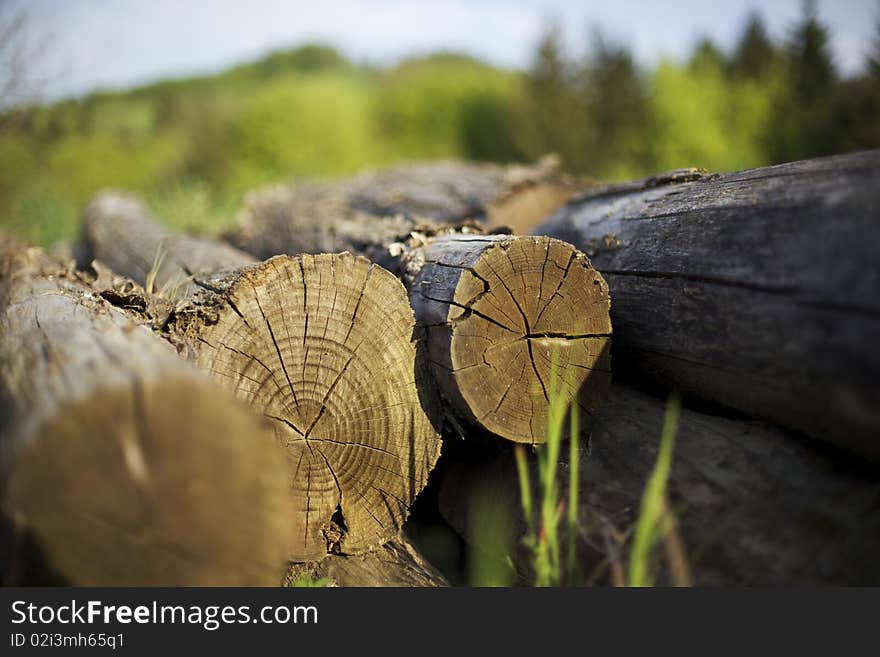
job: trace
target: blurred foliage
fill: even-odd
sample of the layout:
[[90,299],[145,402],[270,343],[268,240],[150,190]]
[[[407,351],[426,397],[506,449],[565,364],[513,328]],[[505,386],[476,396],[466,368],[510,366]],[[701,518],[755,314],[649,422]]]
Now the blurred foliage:
[[327,74],[318,76],[283,76],[266,84],[253,94],[226,126],[228,143],[224,155],[228,160],[229,172],[236,186],[250,187],[272,179],[312,175],[324,176],[348,172],[381,159],[380,144],[372,133],[370,90],[363,80],[353,77]]
[[[450,54],[437,55],[408,61],[393,69],[380,74],[376,85],[374,106],[379,138],[391,149],[388,155],[397,158],[440,158],[465,156],[471,149],[464,136],[476,137],[478,151],[483,137],[475,135],[484,129],[495,130],[489,123],[498,116],[498,107],[510,98],[516,78],[514,74],[498,70],[465,56]],[[487,157],[495,160],[495,152],[486,152]],[[482,110],[489,110],[484,117]]]
[[694,59],[686,69],[666,61],[659,63],[652,82],[652,144],[650,156],[655,162],[654,170],[660,170],[688,166],[701,166],[714,171],[735,170],[763,164],[767,161],[764,152],[764,140],[775,89],[772,81],[760,83],[750,79],[728,80],[721,63],[708,59]]
[[275,53],[217,75],[165,81],[124,92],[99,93],[46,106],[9,110],[0,117],[0,225],[10,226],[26,238],[42,244],[74,237],[81,208],[100,187],[124,187],[143,194],[160,217],[181,228],[210,231],[231,223],[243,192],[255,186],[309,176],[339,176],[401,160],[457,157],[493,161],[532,160],[548,152],[558,152],[569,171],[618,180],[690,165],[725,171],[832,153],[880,146],[880,27],[861,74],[844,79],[837,72],[830,54],[828,32],[809,3],[783,43],[772,41],[757,14],[749,17],[737,46],[727,54],[706,39],[699,43],[688,62],[662,61],[650,71],[638,67],[628,49],[593,32],[581,57],[564,50],[558,29],[550,26],[536,49],[532,64],[526,72],[503,71],[466,56],[446,53],[411,59],[384,70],[356,65],[331,48],[315,45]]

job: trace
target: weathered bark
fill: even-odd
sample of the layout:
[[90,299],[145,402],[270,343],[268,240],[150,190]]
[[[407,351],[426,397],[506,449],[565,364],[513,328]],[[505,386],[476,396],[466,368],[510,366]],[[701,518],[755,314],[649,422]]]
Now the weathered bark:
[[655,179],[643,186],[608,189],[605,193],[573,200],[534,232],[567,240],[587,252],[607,279],[613,299],[616,365],[725,405],[794,428],[876,459],[880,458],[880,354],[875,347],[880,331],[880,262],[875,249],[880,240],[880,150],[715,176],[685,175],[686,182]]
[[449,585],[446,579],[428,563],[407,538],[401,535],[394,538],[375,550],[361,555],[329,555],[319,562],[297,563],[290,564],[286,577],[286,584],[295,585],[298,580],[326,580],[326,586],[359,587],[444,587]]
[[83,233],[86,251],[91,258],[97,259],[119,275],[128,277],[146,286],[148,276],[152,275],[152,291],[161,291],[167,296],[185,296],[194,290],[192,281],[195,276],[213,273],[222,269],[233,269],[255,263],[254,258],[218,240],[174,233],[160,225],[137,198],[117,191],[104,191],[96,196],[86,209],[83,216]]
[[284,454],[272,441],[271,428],[192,366],[180,360],[164,341],[101,298],[94,289],[36,249],[0,247],[0,471],[7,533],[2,577],[4,584],[52,580],[78,585],[271,585],[279,582],[292,534],[283,514],[288,502]]
[[570,179],[560,173],[558,159],[548,155],[531,166],[482,164],[462,162],[411,163],[334,182],[313,182],[257,190],[246,197],[238,231],[231,237],[234,244],[262,259],[283,253],[316,253],[346,250],[361,252],[365,245],[396,241],[407,237],[415,221],[458,222],[469,219],[495,226],[509,226],[516,232],[524,232],[557,209],[576,191],[588,183]]
[[350,207],[376,216],[401,215],[412,217],[428,217],[437,221],[452,222],[468,219],[484,220],[493,225],[516,225],[521,228],[546,216],[578,189],[573,181],[561,174],[558,157],[548,156],[531,165],[503,165],[452,161],[403,165],[360,175],[344,184]]
[[609,298],[606,284],[584,255],[561,241],[501,235],[486,235],[477,225],[450,226],[402,216],[376,216],[352,209],[349,198],[337,191],[324,197],[313,187],[295,187],[282,192],[273,191],[251,197],[243,219],[243,233],[259,235],[259,244],[243,240],[258,252],[306,252],[347,249],[366,256],[399,275],[407,286],[417,321],[426,328],[426,344],[432,371],[448,407],[457,417],[512,441],[538,443],[546,441],[548,403],[555,392],[569,399],[577,396],[588,423],[604,399],[610,379],[610,344]]
[[[668,489],[695,585],[756,585],[879,584],[880,578],[880,474],[843,452],[820,449],[794,434],[761,422],[727,418],[684,407],[681,413]],[[618,382],[614,384],[591,435],[590,448],[580,448],[578,562],[584,582],[590,573],[602,573],[609,560],[616,560],[626,569],[627,545],[619,542],[635,525],[644,488],[657,459],[665,402]],[[449,449],[440,496],[440,509],[447,521],[467,539],[479,519],[469,518],[475,492],[491,490],[497,508],[519,508],[517,470],[511,449],[504,450],[473,438]],[[558,469],[566,496],[569,468],[565,453]],[[515,519],[523,532],[522,517]]]
[[[440,440],[429,414],[432,406],[421,401],[423,361],[417,358],[413,316],[403,286],[394,276],[363,258],[344,253],[336,255],[281,256],[248,267],[192,278],[197,291],[177,301],[169,317],[160,321],[168,338],[193,362],[235,392],[236,396],[271,420],[277,437],[289,455],[292,508],[287,513],[297,536],[289,558],[299,561],[316,560],[329,553],[357,554],[368,551],[394,536],[400,530],[413,500],[426,483],[428,474],[439,456]],[[104,251],[112,247],[93,235],[91,241]]]

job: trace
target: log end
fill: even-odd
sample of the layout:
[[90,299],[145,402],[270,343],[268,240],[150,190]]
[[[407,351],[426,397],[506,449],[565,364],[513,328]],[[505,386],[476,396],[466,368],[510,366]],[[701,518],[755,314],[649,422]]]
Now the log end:
[[370,550],[397,534],[439,455],[441,439],[420,402],[413,314],[403,285],[396,277],[365,259],[344,253],[332,255],[278,256],[219,281],[213,281],[195,301],[209,321],[194,322],[183,329],[195,351],[196,363],[234,390],[236,395],[269,419],[288,456],[291,497],[287,516],[295,528],[296,540],[289,557],[295,561],[312,561],[330,554],[356,554]]
[[582,426],[587,427],[603,402],[610,384],[610,298],[607,284],[583,253],[566,243],[555,239],[514,237],[493,242],[459,277],[447,318],[450,330],[448,364],[434,367],[441,377],[451,378],[454,389],[458,391],[458,406],[486,430],[515,442],[540,443],[547,442],[549,406],[555,398],[577,403],[582,412]]

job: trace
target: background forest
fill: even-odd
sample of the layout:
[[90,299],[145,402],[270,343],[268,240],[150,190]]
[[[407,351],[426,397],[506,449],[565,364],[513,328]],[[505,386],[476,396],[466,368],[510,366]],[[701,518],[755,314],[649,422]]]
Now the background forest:
[[315,44],[277,53],[209,77],[170,80],[122,92],[100,93],[43,106],[8,108],[0,117],[0,224],[41,245],[74,237],[83,205],[100,188],[114,185],[141,193],[159,216],[179,228],[216,230],[232,222],[243,194],[252,187],[304,177],[339,176],[401,160],[459,158],[493,161],[532,160],[547,152],[558,152],[567,170],[605,180],[621,180],[688,165],[724,171],[880,146],[880,22],[873,45],[858,75],[843,78],[830,55],[828,31],[809,4],[783,43],[771,39],[757,13],[748,20],[733,52],[725,52],[704,39],[686,62],[663,60],[650,70],[639,69],[628,49],[597,32],[590,35],[585,57],[573,57],[563,48],[558,28],[548,26],[527,71],[503,70],[459,54],[443,53],[407,60],[387,69],[353,63],[331,48]]

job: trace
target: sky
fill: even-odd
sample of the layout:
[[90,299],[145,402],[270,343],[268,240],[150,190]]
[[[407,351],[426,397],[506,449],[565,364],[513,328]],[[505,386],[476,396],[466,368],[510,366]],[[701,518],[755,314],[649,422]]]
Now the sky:
[[[26,7],[41,44],[36,79],[43,80],[43,97],[54,98],[80,94],[100,88],[123,88],[168,77],[210,73],[278,49],[317,41],[335,46],[356,61],[387,64],[408,56],[442,49],[464,51],[503,67],[526,67],[543,28],[551,18],[561,25],[566,43],[573,54],[582,51],[594,27],[631,48],[640,63],[650,66],[662,57],[685,58],[700,37],[708,35],[722,48],[730,50],[741,32],[747,15],[758,8],[771,35],[784,38],[802,12],[802,0],[656,0],[652,1],[620,0],[313,0],[1,0]],[[868,51],[880,16],[880,0],[817,0],[818,14],[830,29],[835,63],[846,74],[859,69]]]

